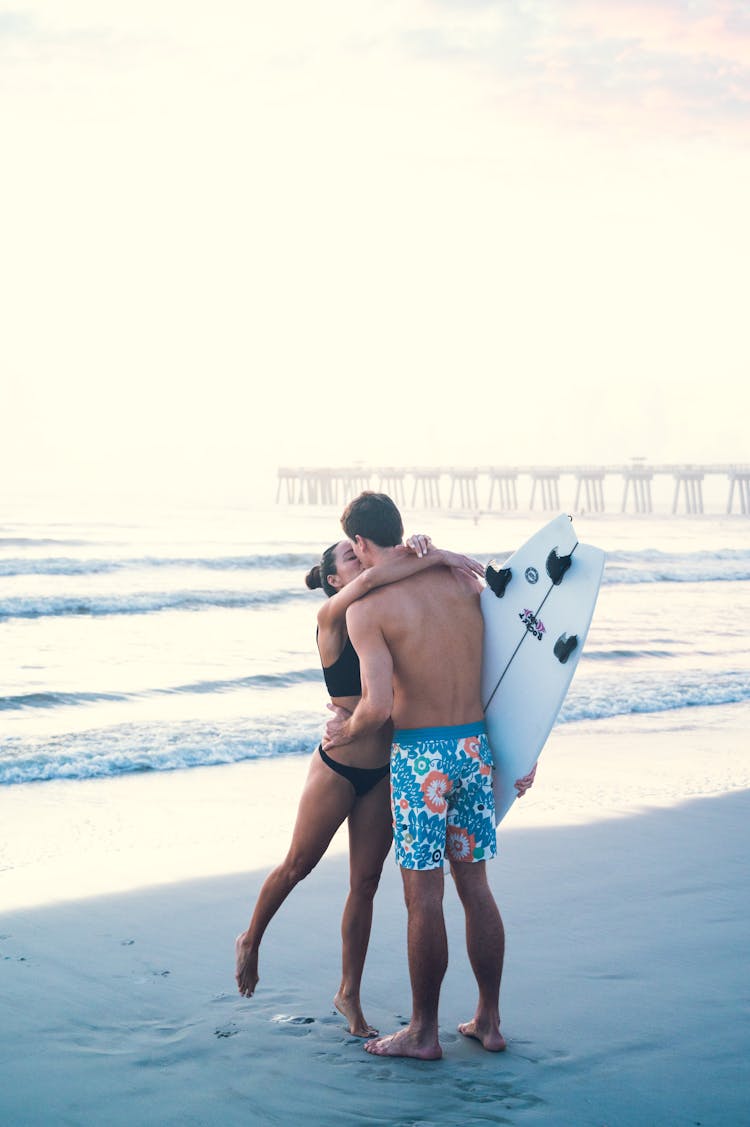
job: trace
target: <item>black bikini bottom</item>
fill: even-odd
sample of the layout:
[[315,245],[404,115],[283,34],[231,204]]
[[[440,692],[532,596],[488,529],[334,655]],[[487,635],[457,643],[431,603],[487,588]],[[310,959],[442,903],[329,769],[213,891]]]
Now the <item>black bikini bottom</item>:
[[390,763],[378,768],[360,768],[340,763],[330,758],[324,751],[321,744],[318,749],[321,758],[327,766],[350,782],[357,796],[361,797],[365,795],[390,772]]

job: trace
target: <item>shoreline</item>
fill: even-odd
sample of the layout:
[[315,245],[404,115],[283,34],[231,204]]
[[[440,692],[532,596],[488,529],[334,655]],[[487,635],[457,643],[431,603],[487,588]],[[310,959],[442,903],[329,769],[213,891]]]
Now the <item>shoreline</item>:
[[[306,754],[168,771],[136,772],[100,778],[23,783],[0,787],[0,901],[9,909],[136,889],[272,866],[285,853],[310,759]],[[743,750],[750,724],[750,701],[568,723],[555,727],[542,754],[535,787],[513,806],[498,830],[499,840],[525,829],[589,823],[750,788],[750,754]],[[599,756],[600,741],[627,743],[627,763],[601,763]],[[349,849],[344,826],[330,844],[328,855],[344,853]]]

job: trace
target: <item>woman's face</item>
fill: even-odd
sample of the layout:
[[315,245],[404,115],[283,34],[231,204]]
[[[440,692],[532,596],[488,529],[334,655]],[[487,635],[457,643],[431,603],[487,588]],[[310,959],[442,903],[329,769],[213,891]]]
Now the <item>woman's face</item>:
[[363,569],[361,564],[356,555],[350,541],[346,539],[338,543],[334,554],[336,565],[336,576],[331,579],[332,585],[342,587],[357,577]]

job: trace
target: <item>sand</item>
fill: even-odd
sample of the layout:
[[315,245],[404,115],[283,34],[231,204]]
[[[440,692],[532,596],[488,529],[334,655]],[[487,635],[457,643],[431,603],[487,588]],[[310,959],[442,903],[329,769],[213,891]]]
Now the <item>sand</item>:
[[[509,815],[500,832],[501,856],[489,869],[506,925],[508,948],[501,1001],[508,1052],[491,1056],[455,1031],[473,1013],[473,983],[463,948],[462,919],[452,887],[445,894],[451,958],[441,1000],[442,1062],[372,1059],[330,1005],[339,974],[338,921],[347,886],[346,835],[339,836],[322,864],[295,892],[267,932],[257,996],[247,1001],[234,992],[232,948],[267,870],[285,848],[306,766],[305,758],[125,778],[9,787],[0,792],[0,1123],[12,1125],[323,1124],[463,1125],[498,1124],[725,1127],[750,1121],[750,1086],[746,1058],[750,1043],[750,880],[745,855],[750,804],[750,708],[741,705],[558,727],[544,753],[536,787]],[[404,916],[398,872],[389,858],[378,897],[363,994],[367,1019],[388,1032],[409,1018]]]

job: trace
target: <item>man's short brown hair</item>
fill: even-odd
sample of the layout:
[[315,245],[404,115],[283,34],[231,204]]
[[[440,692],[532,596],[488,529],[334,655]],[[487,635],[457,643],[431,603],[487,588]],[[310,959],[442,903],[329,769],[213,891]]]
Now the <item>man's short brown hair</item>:
[[392,499],[385,494],[365,491],[347,505],[341,518],[342,528],[349,539],[354,540],[357,535],[369,540],[381,547],[391,547],[401,543],[403,536],[403,524],[400,512]]

